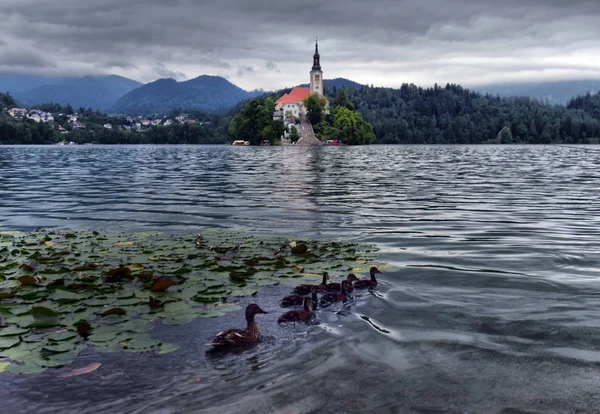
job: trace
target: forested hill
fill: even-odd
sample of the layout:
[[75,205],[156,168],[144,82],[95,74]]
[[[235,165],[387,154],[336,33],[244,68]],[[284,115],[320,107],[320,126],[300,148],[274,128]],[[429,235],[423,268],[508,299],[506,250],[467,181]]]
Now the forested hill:
[[434,144],[473,144],[494,142],[509,143],[580,143],[597,142],[590,139],[600,137],[600,124],[598,119],[573,105],[569,107],[548,105],[531,98],[505,98],[477,93],[456,85],[449,84],[444,87],[423,88],[412,85],[405,84],[399,89],[365,87],[347,89],[348,96],[367,122],[372,123],[377,138],[375,143]]
[[0,110],[3,108],[12,108],[16,106],[17,106],[17,102],[15,100],[10,94],[6,94],[0,93]]
[[600,120],[600,93],[590,94],[589,92],[588,94],[571,99],[567,105],[567,109],[578,109],[582,110],[591,116],[595,118]]

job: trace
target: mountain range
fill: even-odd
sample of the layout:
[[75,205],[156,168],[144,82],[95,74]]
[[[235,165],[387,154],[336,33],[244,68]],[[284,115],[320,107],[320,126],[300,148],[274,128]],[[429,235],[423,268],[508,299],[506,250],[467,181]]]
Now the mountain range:
[[[226,109],[246,99],[261,95],[260,91],[246,91],[221,77],[204,75],[184,82],[178,82],[173,79],[162,79],[146,84],[115,75],[103,76],[63,77],[54,77],[20,74],[0,73],[0,92],[10,92],[21,105],[28,106],[52,102],[77,108],[82,107],[102,110],[111,113],[132,115],[162,113],[178,108],[214,111]],[[537,82],[495,84],[479,86],[471,89],[480,92],[503,96],[525,96],[547,101],[552,104],[565,105],[571,98],[600,90],[600,80],[578,80],[572,81]],[[326,88],[331,91],[342,87],[360,89],[363,85],[344,78],[324,80]]]
[[149,83],[129,92],[122,97],[107,110],[111,113],[128,114],[128,115],[162,113],[178,108],[190,109],[206,111],[214,111],[228,108],[245,99],[254,97],[264,93],[259,91],[248,92],[221,77],[204,75],[187,81],[178,82],[173,79],[162,79]]
[[22,105],[31,106],[38,104],[53,102],[63,105],[69,104],[75,108],[81,107],[105,110],[123,95],[143,85],[142,83],[116,75],[100,76],[66,77],[48,77],[32,75],[0,74],[0,91],[10,92]]

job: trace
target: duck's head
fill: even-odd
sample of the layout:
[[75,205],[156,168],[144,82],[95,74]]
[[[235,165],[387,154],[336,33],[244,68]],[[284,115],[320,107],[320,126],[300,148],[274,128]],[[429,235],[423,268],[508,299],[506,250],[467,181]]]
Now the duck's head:
[[354,274],[352,273],[348,275],[346,280],[350,283],[355,282],[353,281],[357,281],[360,279]]
[[307,297],[305,297],[303,301],[303,306],[305,311],[311,312],[314,308],[314,303],[312,299]]
[[349,293],[352,290],[351,283],[345,280],[341,282],[341,292],[347,294],[345,293]]
[[378,273],[380,274],[382,273],[377,267],[373,266],[370,269],[370,275],[373,276]]
[[329,280],[329,276],[328,272],[324,271],[323,274],[322,284],[324,284]]
[[247,306],[245,313],[246,314],[246,318],[251,318],[255,316],[257,314],[266,314],[267,312],[263,310],[256,304],[251,304]]

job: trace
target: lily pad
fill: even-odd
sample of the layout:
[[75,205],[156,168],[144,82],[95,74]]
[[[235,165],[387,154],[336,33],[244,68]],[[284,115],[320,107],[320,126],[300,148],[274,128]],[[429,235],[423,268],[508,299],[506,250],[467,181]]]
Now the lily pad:
[[0,337],[0,351],[13,347],[21,342],[21,339],[18,337],[14,337],[10,336],[12,337]]
[[36,322],[30,326],[41,327],[49,327],[56,326],[60,324],[59,314],[47,308],[40,306],[32,307],[31,314]]
[[29,329],[24,329],[17,326],[8,326],[10,327],[0,328],[0,337],[12,336],[16,336],[24,334],[29,332]]
[[4,372],[6,368],[10,365],[10,362],[0,362],[0,373]]
[[159,277],[159,278],[155,280],[152,284],[151,289],[152,292],[162,292],[169,288],[171,286],[178,284],[178,279],[171,277]]

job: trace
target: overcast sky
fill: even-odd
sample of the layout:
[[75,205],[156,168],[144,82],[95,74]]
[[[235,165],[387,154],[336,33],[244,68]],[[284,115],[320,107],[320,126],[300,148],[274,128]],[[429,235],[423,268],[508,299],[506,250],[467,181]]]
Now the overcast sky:
[[145,83],[165,76],[183,80],[206,74],[219,75],[246,89],[261,88],[271,90],[307,82],[312,60],[315,36],[319,37],[321,62],[325,78],[345,77],[361,83],[397,87],[406,82],[425,86],[450,82],[468,86],[511,81],[600,78],[600,2],[596,0],[391,0],[347,1],[337,0],[261,1],[221,0],[61,0],[0,0],[0,72],[82,75],[87,74],[119,74]]

